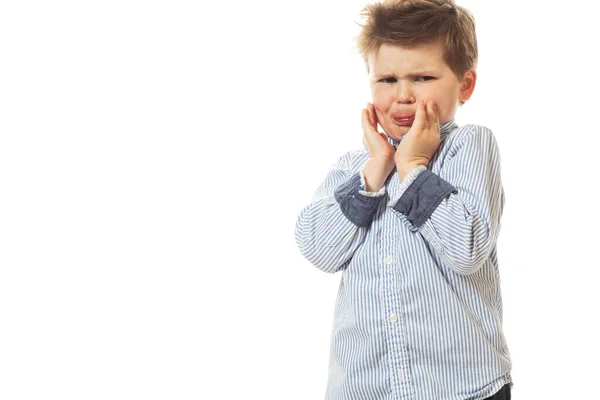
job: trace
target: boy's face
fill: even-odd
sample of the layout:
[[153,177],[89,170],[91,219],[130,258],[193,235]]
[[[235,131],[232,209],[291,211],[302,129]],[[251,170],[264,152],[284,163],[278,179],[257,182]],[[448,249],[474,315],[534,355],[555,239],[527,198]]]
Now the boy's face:
[[399,121],[394,118],[400,115],[410,114],[415,115],[417,108],[417,102],[421,100],[433,100],[437,106],[440,125],[452,120],[460,101],[466,101],[471,97],[475,84],[476,74],[473,69],[468,71],[461,82],[442,58],[442,48],[440,43],[433,43],[413,48],[400,47],[395,45],[383,44],[376,55],[372,55],[368,58],[370,83],[372,94],[372,101],[375,108],[379,123],[387,135],[399,140],[402,136],[408,132],[412,124],[410,121]]

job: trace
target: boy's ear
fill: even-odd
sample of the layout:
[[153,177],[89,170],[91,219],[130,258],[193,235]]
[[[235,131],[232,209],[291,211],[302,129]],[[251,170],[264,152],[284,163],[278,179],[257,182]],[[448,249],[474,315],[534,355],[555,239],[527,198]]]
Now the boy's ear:
[[473,93],[475,86],[477,75],[475,69],[469,69],[465,74],[463,79],[461,82],[459,97],[459,101],[465,101],[469,100]]

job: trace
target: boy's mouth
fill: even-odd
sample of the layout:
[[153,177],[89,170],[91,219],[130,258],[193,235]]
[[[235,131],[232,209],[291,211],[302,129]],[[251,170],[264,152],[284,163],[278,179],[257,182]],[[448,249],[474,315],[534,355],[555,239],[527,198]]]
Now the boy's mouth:
[[393,120],[399,125],[404,126],[408,126],[413,124],[415,117],[414,115],[409,117],[403,118],[399,118],[393,117]]

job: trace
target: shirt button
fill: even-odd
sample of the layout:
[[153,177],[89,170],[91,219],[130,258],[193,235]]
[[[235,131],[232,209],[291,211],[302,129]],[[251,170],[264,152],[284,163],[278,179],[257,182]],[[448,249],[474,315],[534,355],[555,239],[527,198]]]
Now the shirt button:
[[397,322],[398,318],[396,314],[392,313],[391,315],[390,313],[389,320],[394,323]]
[[385,263],[389,265],[393,263],[393,258],[390,256],[388,256],[387,258],[386,256]]

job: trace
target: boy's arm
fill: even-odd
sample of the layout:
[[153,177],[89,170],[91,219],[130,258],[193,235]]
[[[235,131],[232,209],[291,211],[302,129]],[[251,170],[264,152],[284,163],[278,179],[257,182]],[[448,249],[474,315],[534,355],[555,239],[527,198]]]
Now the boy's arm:
[[354,253],[364,240],[373,217],[385,194],[385,185],[377,192],[366,192],[366,184],[362,170],[351,175],[349,168],[349,153],[345,153],[330,170],[308,205],[302,209],[297,219],[295,229],[295,237],[298,247],[305,258],[322,271],[332,273],[345,269],[349,263]]
[[501,181],[499,149],[492,131],[485,127],[476,126],[462,138],[455,149],[450,150],[451,155],[444,162],[441,173],[444,178],[433,173],[423,166],[415,168],[402,181],[398,195],[389,203],[412,231],[418,231],[432,246],[436,252],[452,270],[461,275],[467,275],[476,272],[488,257],[498,237],[504,201],[504,195]]

